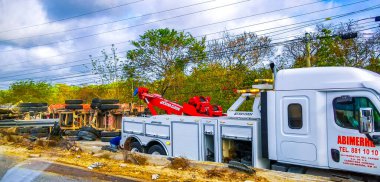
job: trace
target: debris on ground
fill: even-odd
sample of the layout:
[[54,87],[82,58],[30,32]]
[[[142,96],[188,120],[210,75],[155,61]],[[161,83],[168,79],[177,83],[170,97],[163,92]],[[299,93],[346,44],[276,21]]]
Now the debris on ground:
[[[193,161],[180,157],[176,158],[159,156],[153,156],[139,153],[123,151],[113,152],[105,151],[100,149],[102,145],[98,145],[97,142],[86,142],[68,141],[64,138],[58,141],[52,142],[43,138],[40,138],[33,142],[29,140],[27,135],[23,136],[17,136],[4,132],[0,128],[0,150],[5,155],[10,155],[24,158],[41,156],[37,160],[46,160],[51,161],[65,165],[65,164],[95,170],[100,173],[115,175],[126,176],[146,181],[154,180],[159,181],[210,181],[214,182],[219,181],[253,181],[257,182],[276,181],[285,181],[289,182],[298,181],[326,181],[331,179],[315,176],[295,174],[291,174],[268,170],[260,169],[254,169],[255,173],[250,174],[234,168],[229,168],[226,164],[209,162]],[[117,160],[115,156],[125,157]],[[95,151],[92,146],[99,147]],[[125,162],[122,164],[123,158]]]
[[152,180],[156,180],[159,179],[160,175],[158,174],[153,174],[152,176]]
[[104,166],[104,164],[100,162],[96,162],[94,163],[88,167],[88,169],[93,170],[95,168],[99,168]]
[[234,169],[251,174],[255,173],[255,171],[250,167],[242,163],[235,161],[231,161],[228,163],[228,167]]
[[104,150],[113,152],[117,152],[117,149],[114,148],[109,145],[104,145],[106,146],[101,147],[101,150]]

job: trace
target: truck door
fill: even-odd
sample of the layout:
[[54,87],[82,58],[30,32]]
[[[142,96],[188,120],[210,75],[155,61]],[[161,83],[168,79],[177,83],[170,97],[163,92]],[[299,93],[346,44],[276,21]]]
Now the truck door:
[[377,97],[370,92],[364,91],[357,91],[351,92],[333,92],[327,94],[327,117],[328,139],[328,153],[329,167],[337,169],[365,173],[379,175],[380,173],[380,147],[375,145],[366,135],[359,132],[359,121],[363,114],[360,110],[371,108],[374,122],[375,122],[374,130],[375,132],[368,135],[373,136],[380,135],[380,115],[379,113],[380,103]]

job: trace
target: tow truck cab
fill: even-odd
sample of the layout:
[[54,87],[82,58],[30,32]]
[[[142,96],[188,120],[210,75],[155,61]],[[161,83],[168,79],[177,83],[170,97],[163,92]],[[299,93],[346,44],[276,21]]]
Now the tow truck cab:
[[268,138],[268,150],[267,154],[269,159],[278,162],[318,168],[333,169],[376,175],[380,174],[380,80],[380,75],[363,69],[344,67],[325,67],[323,68],[306,68],[283,70],[276,75],[274,91],[266,91],[267,118],[261,120],[267,120],[268,133],[263,136]]

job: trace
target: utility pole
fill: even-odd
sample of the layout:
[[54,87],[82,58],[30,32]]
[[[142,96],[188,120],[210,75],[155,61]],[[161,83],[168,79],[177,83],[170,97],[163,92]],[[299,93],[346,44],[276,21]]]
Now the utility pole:
[[310,52],[311,52],[310,48],[311,50],[310,41],[310,35],[309,33],[305,33],[306,49],[306,67],[311,67],[311,57]]

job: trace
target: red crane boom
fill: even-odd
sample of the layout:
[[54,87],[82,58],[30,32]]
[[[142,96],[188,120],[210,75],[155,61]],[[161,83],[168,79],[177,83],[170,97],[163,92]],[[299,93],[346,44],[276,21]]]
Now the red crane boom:
[[134,96],[138,95],[139,98],[147,103],[149,109],[153,115],[157,115],[156,107],[163,110],[168,114],[183,115],[183,114],[191,116],[201,116],[212,117],[223,116],[223,111],[221,106],[215,105],[210,104],[211,97],[196,96],[191,98],[188,103],[184,103],[183,105],[173,102],[164,98],[158,94],[150,94],[148,88],[140,87],[135,89]]

